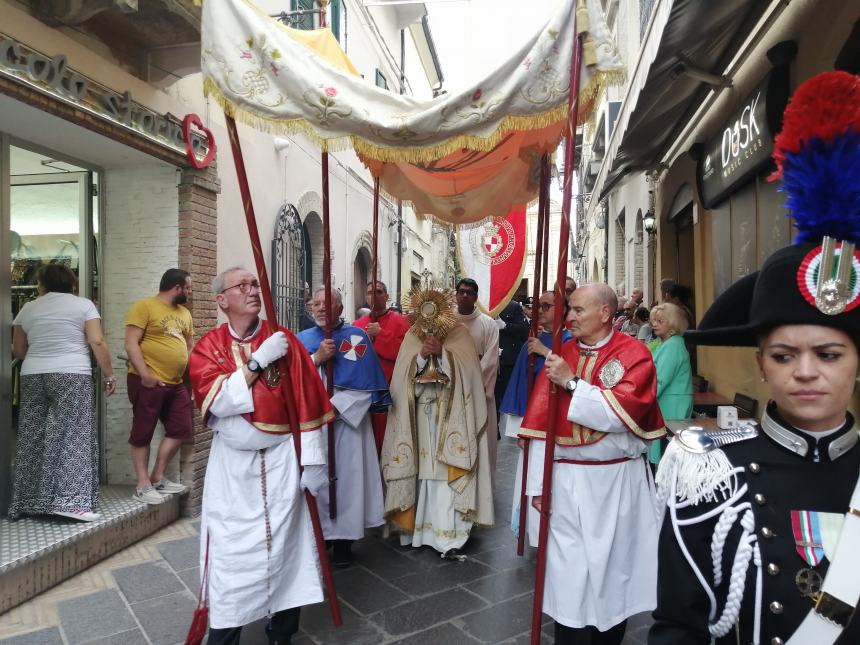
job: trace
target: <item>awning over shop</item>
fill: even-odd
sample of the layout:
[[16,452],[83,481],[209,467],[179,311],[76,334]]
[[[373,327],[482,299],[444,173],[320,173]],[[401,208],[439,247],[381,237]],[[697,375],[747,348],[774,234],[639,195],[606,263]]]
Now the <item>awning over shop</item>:
[[425,101],[387,91],[360,78],[345,56],[333,51],[334,39],[323,36],[312,39],[271,19],[250,0],[206,1],[203,8],[202,63],[206,91],[235,119],[270,132],[306,134],[325,151],[353,148],[391,196],[411,202],[418,212],[456,223],[476,222],[488,216],[505,214],[513,206],[536,198],[540,155],[555,149],[566,130],[571,57],[577,31],[585,34],[578,122],[590,119],[601,85],[623,78],[621,62],[602,14],[600,0],[566,0],[547,25],[481,83]]
[[771,3],[767,0],[721,0],[717,3],[698,0],[658,0],[643,48],[642,56],[631,80],[614,135],[606,153],[610,165],[604,168],[596,186],[602,199],[627,172],[655,167],[711,89],[709,82],[717,83],[732,58]]

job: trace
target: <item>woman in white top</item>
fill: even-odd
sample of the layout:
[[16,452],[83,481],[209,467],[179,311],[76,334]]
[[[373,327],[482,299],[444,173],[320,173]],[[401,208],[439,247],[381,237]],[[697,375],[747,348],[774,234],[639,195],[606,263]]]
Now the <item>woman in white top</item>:
[[78,282],[71,270],[63,265],[53,264],[40,267],[37,275],[38,298],[23,307],[13,322],[13,354],[22,361],[20,404],[13,498],[9,511],[11,520],[26,515],[51,514],[83,521],[95,521],[101,517],[94,511],[99,499],[98,460],[94,388],[90,354],[91,349],[103,373],[105,394],[110,397],[116,387],[109,352],[102,332],[99,313],[91,301],[73,294]]

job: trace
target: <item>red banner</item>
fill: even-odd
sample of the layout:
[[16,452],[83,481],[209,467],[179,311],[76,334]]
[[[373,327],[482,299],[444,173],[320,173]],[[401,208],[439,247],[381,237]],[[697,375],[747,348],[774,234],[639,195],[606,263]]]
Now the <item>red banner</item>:
[[526,234],[526,206],[514,206],[505,217],[493,216],[473,225],[462,225],[457,227],[458,248],[461,276],[474,279],[479,284],[478,304],[485,312],[494,317],[500,313],[509,302],[519,286],[525,266],[527,245]]

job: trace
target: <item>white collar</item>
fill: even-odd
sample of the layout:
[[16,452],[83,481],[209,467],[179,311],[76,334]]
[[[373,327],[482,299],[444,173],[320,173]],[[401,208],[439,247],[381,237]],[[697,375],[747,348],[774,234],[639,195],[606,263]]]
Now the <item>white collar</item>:
[[260,331],[262,324],[262,319],[258,318],[258,321],[256,326],[252,332],[243,338],[233,329],[232,325],[228,321],[228,330],[232,337],[237,340],[241,342],[246,342],[250,340]]
[[458,311],[456,312],[458,317],[464,320],[470,320],[475,319],[480,316],[482,312],[480,310],[476,305],[474,309],[470,314],[462,314]]
[[614,330],[610,330],[609,334],[604,338],[599,341],[593,345],[589,345],[579,340],[577,341],[579,346],[586,349],[596,349],[606,345],[611,339],[614,333]]

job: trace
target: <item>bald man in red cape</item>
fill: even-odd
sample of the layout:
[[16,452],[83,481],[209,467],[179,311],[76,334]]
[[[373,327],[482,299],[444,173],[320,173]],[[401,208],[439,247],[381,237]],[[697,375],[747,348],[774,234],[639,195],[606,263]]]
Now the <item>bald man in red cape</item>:
[[656,607],[656,549],[659,530],[654,490],[645,456],[649,442],[665,435],[664,423],[656,401],[656,372],[649,350],[640,342],[612,329],[612,317],[618,306],[615,294],[605,283],[581,286],[569,296],[571,330],[576,340],[562,346],[561,355],[550,355],[530,397],[519,436],[538,440],[531,443],[527,494],[540,504],[546,433],[550,417],[550,388],[560,389],[552,483],[552,513],[550,517],[543,611],[555,620],[555,644],[562,645],[586,642],[619,645],[624,637],[627,617]]
[[[319,428],[335,416],[323,385],[305,348],[287,329],[272,332],[260,317],[260,286],[255,275],[239,267],[223,271],[213,282],[217,303],[229,321],[204,335],[194,348],[190,360],[190,376],[196,402],[213,434],[203,493],[201,532],[201,573],[208,569],[209,645],[238,644],[243,626],[267,616],[271,617],[267,629],[271,642],[287,642],[298,629],[300,606],[323,600],[311,523],[302,488],[315,493],[328,484],[324,435]],[[299,428],[290,427],[276,364],[281,360],[285,363],[298,410]],[[293,445],[292,432],[300,432],[302,473]]]

